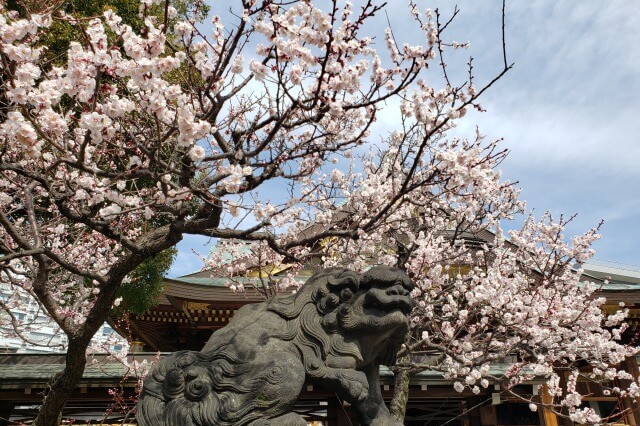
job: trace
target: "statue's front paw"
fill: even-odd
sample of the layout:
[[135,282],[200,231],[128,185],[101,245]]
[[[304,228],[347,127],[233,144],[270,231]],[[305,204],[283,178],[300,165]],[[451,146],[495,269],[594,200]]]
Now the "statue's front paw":
[[352,371],[340,375],[340,384],[346,393],[348,398],[351,399],[350,403],[360,403],[367,399],[369,390],[368,386],[368,382],[365,374],[358,371]]
[[355,402],[360,403],[366,400],[368,396],[368,387],[359,382],[349,382],[348,386],[348,390],[349,394],[355,401]]

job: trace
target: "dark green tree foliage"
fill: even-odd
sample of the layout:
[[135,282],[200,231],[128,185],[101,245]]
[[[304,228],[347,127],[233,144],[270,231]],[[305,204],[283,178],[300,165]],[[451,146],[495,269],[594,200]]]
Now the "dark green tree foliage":
[[[27,10],[31,13],[36,13],[55,8],[75,17],[84,17],[88,19],[100,16],[107,10],[111,9],[121,17],[124,24],[131,26],[136,33],[144,32],[144,22],[139,13],[140,0],[55,0],[51,1],[41,0],[7,0],[8,9],[17,11],[24,16]],[[70,40],[83,40],[80,27],[65,21],[54,19],[51,28],[40,41],[40,45],[48,47],[45,56],[52,65],[62,65],[66,63]],[[177,18],[181,20],[192,20],[200,23],[207,15],[210,9],[202,0],[177,0],[171,4],[178,12]],[[156,15],[162,16],[163,12]],[[152,6],[156,8],[160,6]]]
[[135,269],[129,282],[123,284],[118,291],[118,297],[122,297],[122,301],[118,306],[114,308],[114,313],[118,314],[126,312],[130,312],[142,314],[146,312],[157,303],[157,299],[162,293],[164,286],[164,276],[170,268],[174,260],[177,253],[177,248],[173,247],[160,253],[154,257],[146,260]]
[[[112,9],[122,17],[124,23],[131,26],[134,30],[139,31],[144,24],[138,15],[140,0],[71,0],[52,2],[29,0],[8,0],[8,8],[19,11],[23,16],[28,9],[31,13],[38,12],[44,8],[55,7],[64,12],[71,15],[90,18],[102,15],[106,9]],[[49,32],[40,40],[40,44],[47,47],[45,56],[52,65],[61,65],[66,63],[70,40],[82,40],[80,27],[55,18]]]

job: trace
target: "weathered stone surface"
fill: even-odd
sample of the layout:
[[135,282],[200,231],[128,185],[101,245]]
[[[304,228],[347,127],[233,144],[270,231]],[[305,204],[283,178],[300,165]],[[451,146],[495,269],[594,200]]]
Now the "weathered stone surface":
[[161,360],[146,378],[138,409],[138,422],[143,426],[266,425],[307,425],[301,416],[290,412],[305,384],[319,384],[335,391],[357,409],[363,425],[395,425],[382,399],[378,375],[379,365],[391,365],[408,328],[408,315],[413,305],[409,295],[412,285],[407,275],[397,268],[375,267],[363,274],[339,268],[326,269],[314,275],[294,295],[281,295],[263,303],[243,306],[226,327],[214,333],[201,352],[181,351]]

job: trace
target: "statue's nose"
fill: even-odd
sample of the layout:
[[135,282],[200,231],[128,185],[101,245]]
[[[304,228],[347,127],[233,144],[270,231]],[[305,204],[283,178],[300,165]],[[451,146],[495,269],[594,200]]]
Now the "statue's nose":
[[402,296],[409,296],[409,292],[403,285],[399,283],[387,289],[386,292],[387,295]]

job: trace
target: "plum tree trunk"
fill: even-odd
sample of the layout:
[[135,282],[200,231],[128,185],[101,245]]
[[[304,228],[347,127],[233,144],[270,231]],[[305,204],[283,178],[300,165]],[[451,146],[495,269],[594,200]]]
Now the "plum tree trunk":
[[394,393],[390,405],[390,413],[395,420],[401,424],[404,424],[404,421],[409,394],[410,372],[406,369],[400,369],[395,373],[394,380]]
[[65,368],[54,376],[49,383],[48,388],[41,407],[33,424],[37,426],[57,426],[60,424],[61,414],[69,396],[74,390],[82,378],[86,363],[86,353],[87,343],[82,340],[69,340],[69,346],[65,360]]

